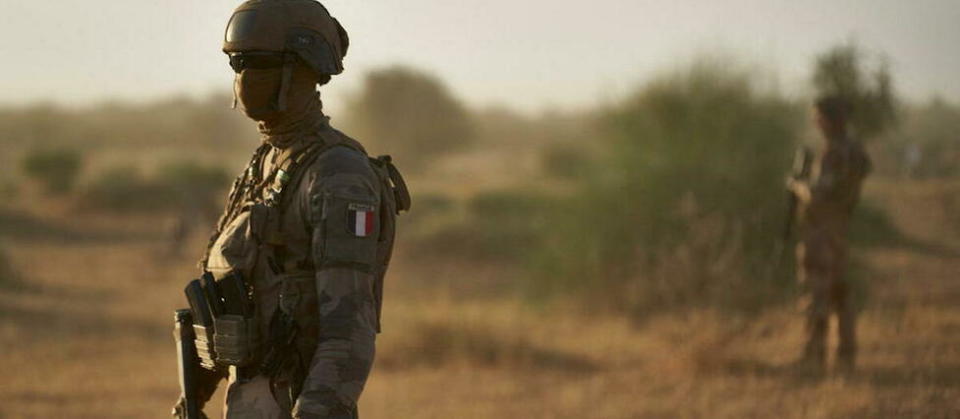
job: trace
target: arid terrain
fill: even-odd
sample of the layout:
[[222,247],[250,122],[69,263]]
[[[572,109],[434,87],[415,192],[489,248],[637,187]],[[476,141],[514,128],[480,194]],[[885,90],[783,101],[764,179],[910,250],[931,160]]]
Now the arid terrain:
[[[384,332],[379,339],[378,362],[362,399],[361,410],[365,418],[639,418],[643,417],[926,418],[960,417],[960,226],[950,204],[960,189],[958,182],[873,180],[867,184],[866,198],[880,204],[906,239],[899,243],[854,248],[853,254],[867,266],[870,291],[859,330],[863,353],[856,374],[813,377],[790,368],[803,336],[799,311],[790,305],[771,308],[755,318],[729,316],[709,310],[656,315],[639,323],[617,315],[551,306],[538,308],[512,299],[478,296],[466,297],[447,286],[429,289],[430,277],[444,284],[500,281],[512,274],[495,267],[404,263],[416,256],[402,246],[389,280]],[[164,221],[142,216],[71,215],[55,206],[21,200],[0,209],[0,235],[17,279],[0,289],[0,369],[6,373],[0,391],[0,418],[72,417],[79,418],[165,417],[178,393],[171,326],[173,310],[183,305],[182,286],[195,272],[193,261],[204,240],[205,228],[196,230],[182,255],[171,251]],[[220,394],[206,412],[219,413]]]

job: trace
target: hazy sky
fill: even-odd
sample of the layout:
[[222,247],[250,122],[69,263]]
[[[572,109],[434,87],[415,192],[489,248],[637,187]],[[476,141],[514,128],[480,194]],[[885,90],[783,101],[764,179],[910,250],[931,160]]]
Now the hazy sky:
[[[960,0],[726,0],[698,1],[588,0],[326,0],[325,4],[350,32],[352,43],[346,62],[347,71],[325,90],[332,102],[360,83],[364,70],[399,62],[427,69],[443,78],[459,95],[478,105],[499,103],[529,110],[550,106],[579,107],[620,96],[624,90],[703,51],[721,50],[776,71],[785,90],[797,92],[805,81],[815,54],[838,42],[854,39],[869,51],[886,53],[891,58],[896,82],[903,93],[915,98],[937,93],[955,100],[960,99]],[[0,103],[44,101],[73,104],[110,99],[145,100],[186,92],[202,94],[231,87],[232,74],[220,49],[223,28],[238,0],[0,0]]]

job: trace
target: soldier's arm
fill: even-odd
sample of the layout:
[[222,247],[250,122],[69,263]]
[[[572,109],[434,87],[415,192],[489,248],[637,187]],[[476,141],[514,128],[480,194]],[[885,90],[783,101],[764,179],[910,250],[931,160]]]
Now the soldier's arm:
[[376,309],[373,292],[376,251],[379,229],[379,196],[374,176],[364,158],[362,167],[318,179],[311,187],[311,220],[314,230],[312,244],[319,304],[320,330],[319,342],[300,396],[294,408],[293,416],[298,419],[347,417],[355,407],[373,363],[376,331]]

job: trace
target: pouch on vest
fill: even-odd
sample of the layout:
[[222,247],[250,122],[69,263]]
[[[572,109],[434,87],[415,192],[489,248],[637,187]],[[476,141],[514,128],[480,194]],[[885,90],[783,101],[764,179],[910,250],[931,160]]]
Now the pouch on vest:
[[247,277],[251,275],[258,256],[258,244],[254,237],[252,225],[252,211],[248,208],[235,217],[224,229],[212,246],[205,268],[217,278],[225,277],[234,271]]
[[381,223],[379,217],[380,207],[377,197],[370,193],[357,193],[356,188],[370,189],[365,184],[355,185],[351,182],[340,185],[324,193],[321,226],[324,233],[316,237],[322,237],[322,243],[314,243],[315,251],[319,252],[320,268],[331,267],[346,267],[356,269],[370,273],[376,264],[377,246]]
[[246,366],[252,362],[259,350],[259,330],[254,318],[254,307],[246,284],[238,273],[232,273],[219,280],[215,280],[212,274],[207,273],[200,279],[191,281],[185,290],[195,321],[194,327],[196,338],[195,342],[202,365],[206,368],[212,370],[218,365]]

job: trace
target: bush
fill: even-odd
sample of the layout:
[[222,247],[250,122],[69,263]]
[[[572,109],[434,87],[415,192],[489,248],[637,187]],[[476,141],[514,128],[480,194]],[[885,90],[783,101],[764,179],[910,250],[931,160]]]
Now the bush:
[[0,288],[13,287],[19,284],[19,277],[11,264],[7,255],[0,247]]
[[153,211],[189,209],[206,212],[214,211],[219,205],[219,193],[229,185],[229,176],[222,168],[205,166],[189,161],[174,161],[161,166],[154,177],[148,179],[134,166],[120,166],[109,169],[102,173],[87,186],[81,200],[87,207],[120,211]]
[[594,170],[569,199],[552,206],[547,214],[544,244],[533,256],[528,291],[537,296],[565,293],[601,295],[608,304],[634,311],[675,304],[710,301],[742,303],[740,289],[770,289],[771,246],[776,242],[785,214],[783,180],[788,171],[801,111],[777,95],[760,92],[751,83],[750,73],[731,70],[729,64],[702,62],[681,73],[651,83],[624,102],[612,107],[600,118],[599,127],[608,152],[600,157]]
[[549,147],[543,152],[542,159],[542,163],[544,172],[551,176],[562,179],[576,179],[581,177],[590,170],[590,161],[583,147],[568,143],[559,143]]
[[[439,255],[483,261],[514,262],[522,261],[528,254],[531,247],[538,246],[543,235],[543,216],[552,202],[549,198],[535,192],[520,190],[504,190],[481,193],[469,200],[458,218],[446,217],[445,223],[441,223],[418,240],[418,246],[422,248],[424,254]],[[443,203],[444,212],[449,210],[448,202],[438,201]],[[418,201],[418,211],[425,210]]]
[[33,149],[26,154],[21,164],[24,174],[30,179],[40,182],[48,193],[60,195],[71,191],[74,186],[82,165],[82,155],[77,150],[58,149]]
[[820,55],[816,59],[813,80],[815,91],[820,95],[836,95],[844,98],[853,106],[850,121],[852,131],[862,139],[870,139],[881,134],[897,122],[897,105],[888,66],[885,61],[873,69],[868,68],[864,62],[866,55],[856,44],[847,44],[834,47]]
[[120,211],[155,211],[169,208],[175,197],[169,189],[147,179],[143,175],[135,166],[117,166],[104,171],[98,176],[86,187],[81,200],[87,207]]
[[418,169],[438,155],[462,148],[473,141],[475,132],[469,113],[459,100],[455,98],[440,80],[423,72],[401,67],[393,67],[368,73],[362,92],[349,105],[349,127],[363,142],[373,144],[395,155],[397,161],[406,168]]
[[157,173],[157,181],[162,188],[167,190],[175,199],[178,207],[201,211],[205,213],[213,213],[222,206],[220,194],[230,185],[231,177],[224,168],[213,166],[205,166],[192,161],[172,161],[160,167]]

